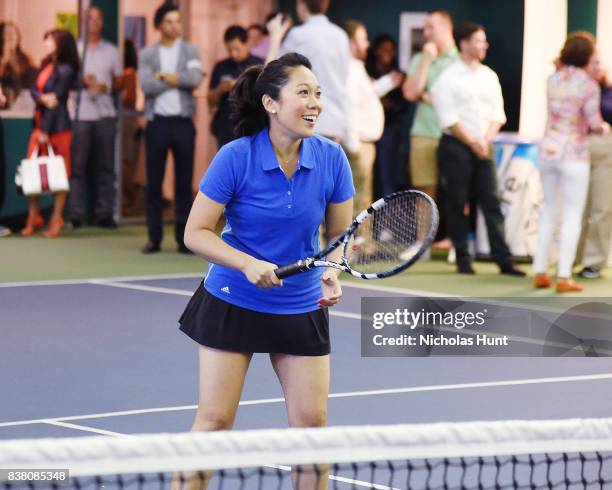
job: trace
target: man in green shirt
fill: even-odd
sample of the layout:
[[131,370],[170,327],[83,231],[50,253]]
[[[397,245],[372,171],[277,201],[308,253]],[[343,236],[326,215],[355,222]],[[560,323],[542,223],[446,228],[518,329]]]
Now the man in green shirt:
[[438,77],[447,67],[458,59],[458,51],[453,38],[453,26],[452,19],[448,12],[441,10],[434,10],[428,14],[424,27],[424,37],[426,42],[423,47],[422,52],[417,54],[412,58],[409,70],[409,75],[402,87],[404,97],[410,101],[419,101],[411,133],[410,172],[413,186],[429,195],[435,199],[437,194],[438,175],[437,149],[441,133],[437,117],[431,102],[429,91]]

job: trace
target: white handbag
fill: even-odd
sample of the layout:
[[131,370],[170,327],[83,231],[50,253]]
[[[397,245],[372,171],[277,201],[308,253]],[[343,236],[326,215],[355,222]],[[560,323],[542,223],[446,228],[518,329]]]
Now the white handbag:
[[17,169],[15,177],[15,183],[19,191],[27,196],[60,192],[69,190],[69,183],[65,165],[64,158],[60,155],[55,155],[50,144],[47,144],[48,156],[38,156],[38,144],[30,157],[22,160],[20,165]]

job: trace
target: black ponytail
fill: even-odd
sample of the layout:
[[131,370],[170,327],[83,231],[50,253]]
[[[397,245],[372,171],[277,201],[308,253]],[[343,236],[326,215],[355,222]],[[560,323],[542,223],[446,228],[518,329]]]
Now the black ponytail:
[[258,78],[263,71],[263,65],[256,65],[248,68],[241,74],[230,94],[231,113],[230,117],[234,125],[234,132],[235,136],[240,137],[254,134],[264,128],[267,124],[267,116],[260,99],[255,94],[255,85]]
[[287,82],[289,78],[289,69],[300,66],[312,69],[310,62],[306,57],[297,53],[289,53],[271,62],[264,66],[260,65],[250,67],[241,74],[230,94],[231,119],[234,124],[234,134],[238,137],[253,135],[269,125],[268,115],[262,104],[262,95],[267,95],[274,100],[278,100],[282,88]]

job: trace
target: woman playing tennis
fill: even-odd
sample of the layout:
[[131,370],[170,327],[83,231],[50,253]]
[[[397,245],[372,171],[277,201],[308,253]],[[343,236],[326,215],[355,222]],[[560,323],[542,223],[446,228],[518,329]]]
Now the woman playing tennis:
[[[206,277],[190,301],[180,321],[182,330],[199,344],[200,374],[199,404],[192,431],[230,430],[235,417],[246,373],[253,353],[268,352],[284,393],[290,427],[318,427],[326,424],[329,383],[329,324],[327,308],[336,304],[342,296],[337,270],[316,268],[280,281],[273,272],[277,267],[314,254],[319,249],[319,227],[324,220],[326,235],[331,241],[351,224],[354,189],[348,160],[339,145],[314,134],[315,123],[322,110],[319,84],[306,57],[291,52],[266,65],[249,68],[238,80],[233,90],[234,118],[238,139],[222,147],[216,155],[202,180],[186,226],[185,243],[190,249],[210,262]],[[299,476],[299,489],[327,488],[327,476],[312,474]],[[227,221],[220,238],[214,230],[223,213]],[[343,252],[338,249],[327,258],[333,260]]]

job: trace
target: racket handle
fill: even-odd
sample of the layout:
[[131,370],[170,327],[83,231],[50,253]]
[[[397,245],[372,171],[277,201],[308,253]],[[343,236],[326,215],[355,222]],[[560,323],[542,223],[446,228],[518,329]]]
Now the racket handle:
[[274,273],[279,279],[283,279],[290,276],[309,270],[311,267],[309,262],[301,260],[295,263],[275,269]]

